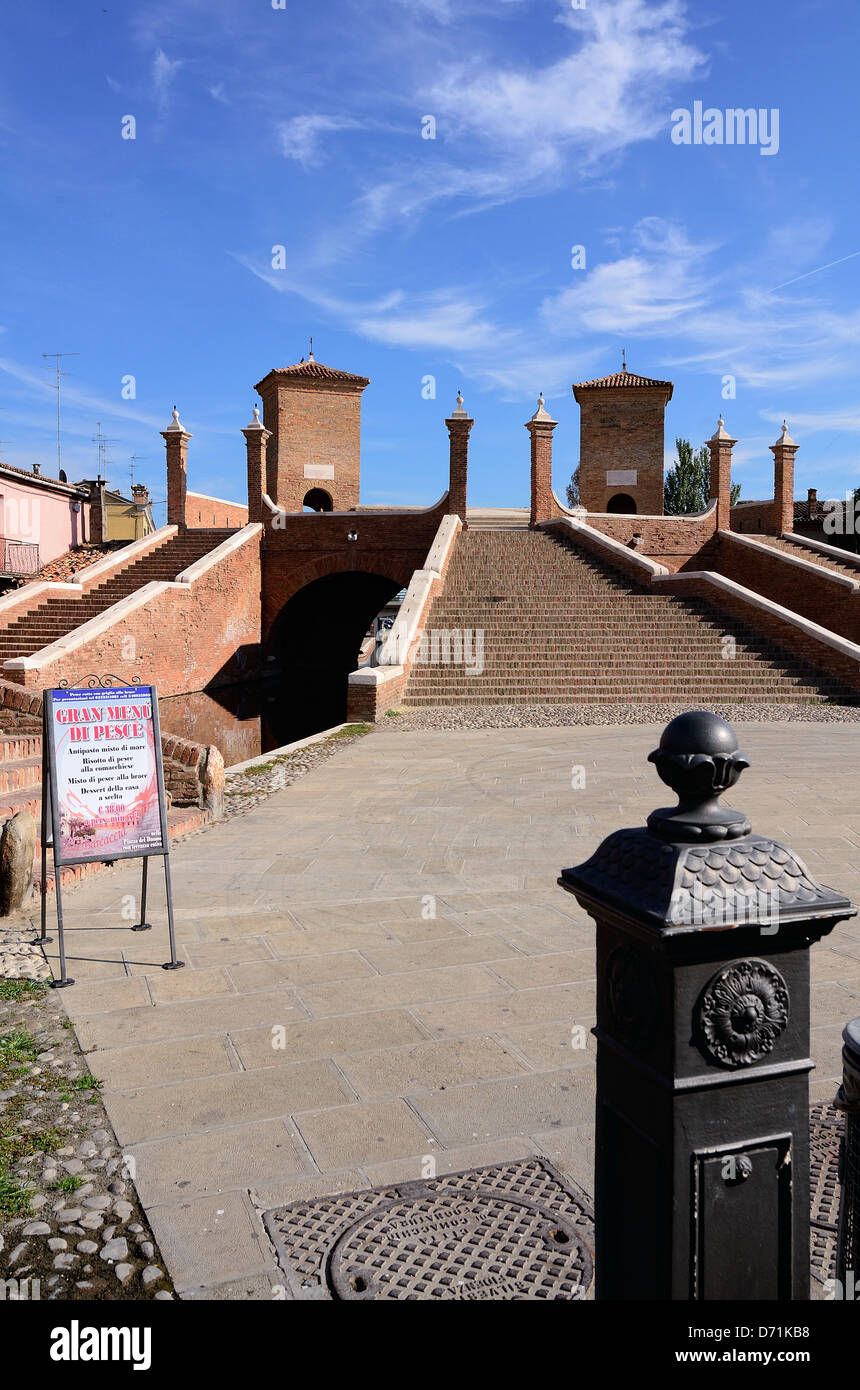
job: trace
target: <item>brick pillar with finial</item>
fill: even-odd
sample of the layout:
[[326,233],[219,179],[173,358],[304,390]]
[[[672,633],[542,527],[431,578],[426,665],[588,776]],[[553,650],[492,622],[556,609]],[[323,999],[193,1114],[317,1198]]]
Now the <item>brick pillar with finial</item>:
[[469,435],[475,420],[465,412],[462,394],[458,392],[456,408],[445,422],[448,429],[450,445],[449,466],[449,488],[448,513],[459,515],[464,526],[466,522],[468,460]]
[[161,433],[166,445],[167,477],[167,524],[176,525],[182,530],[186,529],[187,461],[187,443],[193,436],[185,430],[179,419],[178,410],[174,405],[172,422]]
[[774,532],[777,536],[785,532],[792,533],[794,528],[794,459],[799,446],[792,440],[785,419],[780,437],[770,449],[774,456],[774,495],[772,515],[772,523]]
[[246,441],[248,498],[248,522],[260,522],[264,520],[262,498],[266,468],[266,448],[271,432],[265,428],[260,419],[258,405],[253,406],[253,419],[242,431]]
[[730,530],[731,492],[731,470],[732,450],[737,441],[728,434],[722,415],[720,415],[716,431],[707,442],[710,455],[710,500],[717,499],[717,529],[722,530]]
[[525,426],[531,436],[531,502],[530,525],[535,526],[540,522],[548,520],[556,514],[552,492],[552,436],[557,423],[546,410],[544,398],[541,392],[538,399],[537,409]]

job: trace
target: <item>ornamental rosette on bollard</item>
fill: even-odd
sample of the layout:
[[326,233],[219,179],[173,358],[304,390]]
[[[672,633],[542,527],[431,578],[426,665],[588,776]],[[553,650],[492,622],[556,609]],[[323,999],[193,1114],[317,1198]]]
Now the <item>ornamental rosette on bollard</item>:
[[644,827],[616,831],[580,866],[563,871],[558,883],[572,893],[597,923],[596,1293],[598,1298],[758,1299],[809,1298],[808,1078],[809,1072],[809,946],[857,911],[845,897],[817,882],[796,853],[765,834],[755,833],[744,813],[719,803],[749,764],[730,725],[714,714],[695,710],[670,721],[650,759],[679,804],[651,812]]

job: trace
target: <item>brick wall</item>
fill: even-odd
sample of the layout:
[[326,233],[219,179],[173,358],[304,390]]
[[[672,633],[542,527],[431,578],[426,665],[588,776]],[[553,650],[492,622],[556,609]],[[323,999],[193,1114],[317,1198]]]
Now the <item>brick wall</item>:
[[[148,584],[110,611],[116,618],[94,618],[91,635],[82,642],[64,638],[65,650],[54,650],[45,664],[27,666],[22,672],[22,683],[28,690],[56,686],[62,678],[78,678],[82,669],[95,672],[107,671],[123,680],[136,676],[156,686],[163,697],[234,680],[255,670],[259,661],[261,564],[260,560],[261,528],[251,527],[225,543],[227,553],[212,552],[191,568],[200,574],[188,584]],[[130,638],[136,656],[126,657]]]
[[[285,604],[305,585],[328,574],[351,570],[382,575],[405,587],[416,569],[423,567],[426,557],[447,507],[447,494],[436,506],[425,511],[357,513],[349,516],[325,514],[283,515],[266,523],[263,551],[263,601],[262,632],[264,641]],[[348,541],[347,536],[353,529],[358,535],[357,541]]]
[[[635,499],[637,513],[663,515],[665,388],[634,388],[601,388],[573,391],[580,406],[580,500],[589,512],[606,512],[611,497],[623,492]],[[632,470],[637,470],[637,483],[611,485],[606,482],[607,470]]]
[[[860,643],[860,593],[847,587],[837,574],[828,572],[825,568],[799,564],[786,554],[770,547],[756,547],[734,539],[731,534],[721,533],[709,558],[709,567],[781,605],[856,643]],[[806,560],[805,556],[798,555],[798,560]]]
[[206,527],[240,529],[248,524],[248,506],[227,501],[188,491],[186,495],[186,523],[189,528]]
[[740,533],[759,534],[774,534],[775,530],[773,522],[774,510],[773,499],[748,503],[741,506],[737,505],[731,508],[731,529]]
[[664,516],[656,517],[612,515],[587,515],[588,525],[624,545],[632,547],[631,543],[636,535],[642,538],[635,546],[636,551],[666,566],[673,573],[699,557],[703,547],[710,542],[716,531],[716,508],[710,508],[701,516],[670,517]]

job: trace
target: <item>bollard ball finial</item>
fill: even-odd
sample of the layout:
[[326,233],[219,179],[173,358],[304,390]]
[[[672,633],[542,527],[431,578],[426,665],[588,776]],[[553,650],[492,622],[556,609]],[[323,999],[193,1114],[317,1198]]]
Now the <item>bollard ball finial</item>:
[[648,755],[662,781],[675,791],[679,798],[678,807],[656,809],[648,818],[648,828],[661,838],[675,842],[735,839],[750,833],[751,827],[744,813],[719,806],[717,798],[735,784],[749,761],[739,749],[735,733],[731,725],[714,713],[696,709],[676,717],[664,729],[658,748]]

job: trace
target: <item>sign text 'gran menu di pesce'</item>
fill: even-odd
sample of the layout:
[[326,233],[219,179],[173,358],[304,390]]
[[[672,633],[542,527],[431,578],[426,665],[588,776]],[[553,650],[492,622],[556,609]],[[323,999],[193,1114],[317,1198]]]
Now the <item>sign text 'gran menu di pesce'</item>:
[[159,792],[151,686],[94,690],[51,690],[51,738],[56,781],[56,831],[59,843],[54,846],[60,861],[113,859],[122,856],[164,852]]

